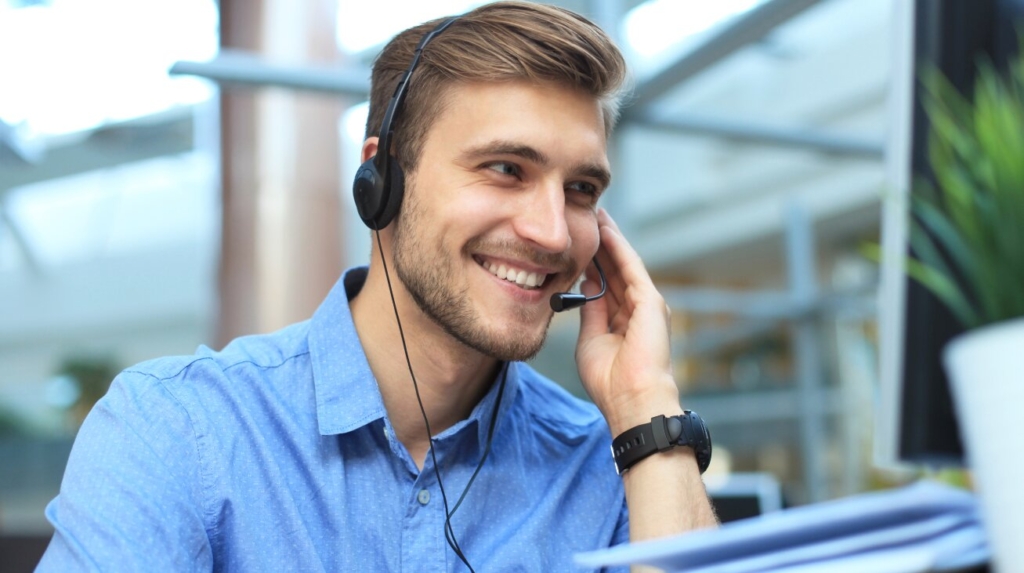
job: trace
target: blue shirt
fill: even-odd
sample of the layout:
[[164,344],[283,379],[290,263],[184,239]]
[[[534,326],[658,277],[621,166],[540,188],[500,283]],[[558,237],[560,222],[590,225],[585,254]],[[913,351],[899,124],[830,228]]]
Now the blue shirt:
[[[236,339],[219,353],[201,347],[195,356],[151,360],[122,373],[86,419],[74,444],[59,494],[46,508],[55,533],[38,571],[56,571],[467,571],[445,542],[442,498],[429,455],[421,472],[395,434],[353,324],[348,303],[365,282],[365,268],[347,272],[311,319],[271,334]],[[523,363],[511,363],[499,409],[490,454],[452,522],[460,546],[476,571],[576,571],[571,555],[628,541],[628,523],[623,488],[609,455],[610,431],[595,406],[576,399]],[[435,449],[449,503],[454,506],[482,455],[500,385],[495,382],[469,417],[436,436]]]

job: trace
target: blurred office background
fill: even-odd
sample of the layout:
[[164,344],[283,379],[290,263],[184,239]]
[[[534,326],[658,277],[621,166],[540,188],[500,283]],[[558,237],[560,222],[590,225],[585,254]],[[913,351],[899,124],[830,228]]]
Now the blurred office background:
[[[0,0],[0,535],[47,535],[43,507],[57,493],[66,457],[81,419],[119,369],[160,355],[190,353],[201,343],[218,348],[235,335],[270,331],[309,316],[343,269],[368,260],[369,236],[351,207],[350,182],[357,164],[371,59],[393,33],[417,22],[480,5],[472,0],[257,0]],[[759,472],[777,479],[787,504],[809,503],[869,489],[890,478],[872,466],[873,407],[877,391],[877,268],[858,253],[864,241],[877,241],[891,125],[894,53],[908,31],[899,21],[899,0],[559,0],[559,4],[591,16],[618,40],[633,68],[635,91],[610,148],[616,182],[604,202],[643,257],[673,309],[675,368],[685,405],[702,413],[714,430],[717,473]],[[546,348],[535,364],[572,391],[581,394],[572,359],[577,318],[557,316]]]

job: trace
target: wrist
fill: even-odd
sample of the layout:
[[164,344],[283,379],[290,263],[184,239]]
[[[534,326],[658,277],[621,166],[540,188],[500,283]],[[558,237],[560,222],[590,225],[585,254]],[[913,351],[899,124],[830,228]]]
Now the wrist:
[[668,417],[661,415],[653,417],[650,422],[638,425],[615,437],[612,442],[612,453],[617,472],[621,475],[638,463],[653,455],[662,454],[678,447],[690,448],[695,456],[700,473],[704,472],[710,463],[712,448],[710,433],[706,425],[699,415],[691,411],[686,411],[681,415]]
[[638,392],[628,395],[624,395],[613,401],[608,402],[603,408],[599,406],[606,420],[613,438],[638,425],[650,422],[653,417],[658,415],[671,416],[683,414],[683,409],[680,404],[678,388],[671,376],[664,379]]

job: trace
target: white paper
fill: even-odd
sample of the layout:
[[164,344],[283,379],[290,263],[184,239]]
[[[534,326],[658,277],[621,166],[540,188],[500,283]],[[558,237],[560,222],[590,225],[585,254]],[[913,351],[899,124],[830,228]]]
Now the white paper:
[[[604,567],[637,564],[648,564],[670,571],[738,573],[792,568],[821,567],[823,562],[843,568],[842,562],[858,563],[850,570],[890,571],[890,566],[865,568],[864,561],[875,562],[876,556],[885,554],[894,572],[917,570],[943,567],[944,562],[962,558],[963,554],[973,551],[981,555],[980,559],[963,565],[984,561],[988,556],[978,518],[975,498],[966,492],[926,481],[901,489],[866,494],[764,515],[756,518],[729,523],[716,530],[702,530],[674,537],[576,555],[577,563],[587,567]],[[956,553],[943,553],[944,543],[963,542]]]

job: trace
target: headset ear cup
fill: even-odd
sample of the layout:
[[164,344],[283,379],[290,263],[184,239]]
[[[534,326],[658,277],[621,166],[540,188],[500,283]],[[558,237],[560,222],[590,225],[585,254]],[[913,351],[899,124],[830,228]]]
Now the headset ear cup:
[[353,195],[358,214],[364,223],[372,229],[377,229],[376,223],[382,210],[383,190],[384,182],[378,171],[373,159],[371,157],[358,168],[353,185]]
[[386,195],[386,199],[379,216],[376,222],[378,226],[373,228],[382,229],[392,222],[398,213],[403,200],[405,187],[404,177],[404,173],[396,158],[392,157],[388,167],[389,169],[388,185],[389,189]]

